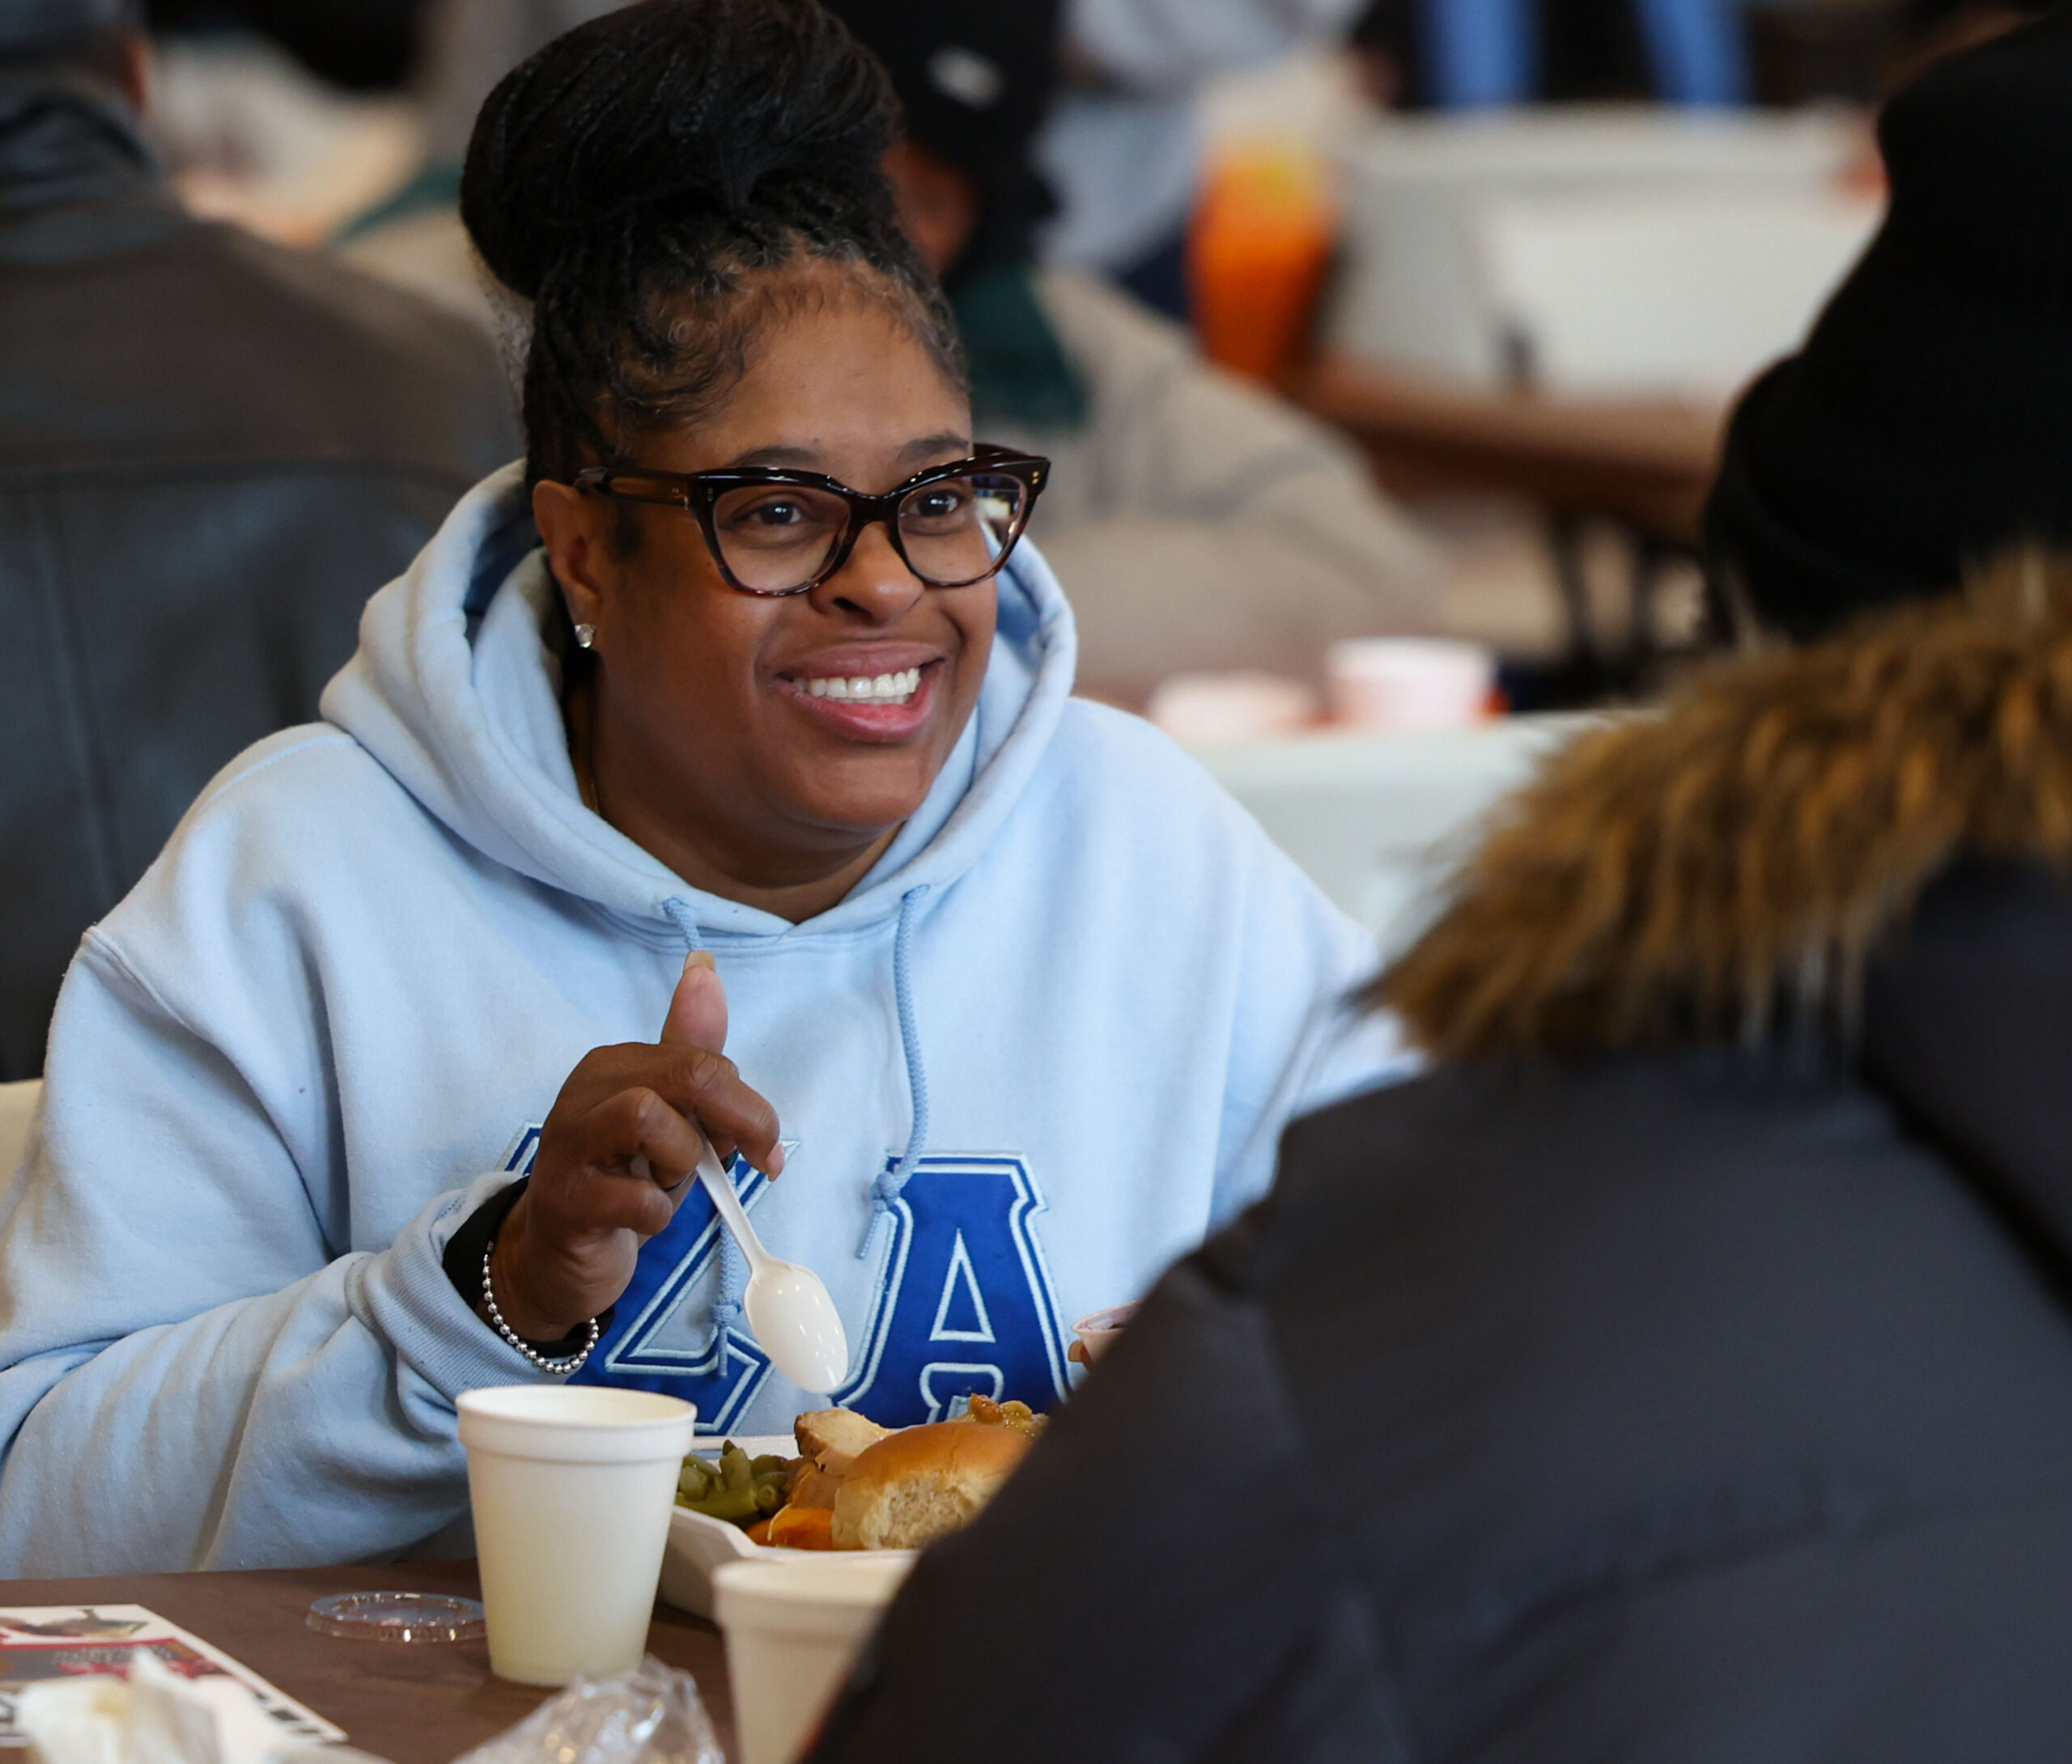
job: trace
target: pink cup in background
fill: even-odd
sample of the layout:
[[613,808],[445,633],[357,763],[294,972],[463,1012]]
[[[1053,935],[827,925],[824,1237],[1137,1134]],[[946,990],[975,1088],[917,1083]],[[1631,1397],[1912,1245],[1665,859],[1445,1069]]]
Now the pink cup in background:
[[1396,638],[1348,640],[1333,645],[1326,660],[1332,714],[1344,726],[1376,731],[1430,731],[1466,728],[1488,720],[1497,675],[1492,653],[1476,644],[1435,638]]
[[1149,719],[1182,745],[1201,747],[1225,743],[1281,739],[1306,731],[1316,722],[1319,708],[1314,689],[1303,682],[1259,671],[1239,670],[1220,672],[1182,673],[1167,679],[1153,691],[1144,711]]

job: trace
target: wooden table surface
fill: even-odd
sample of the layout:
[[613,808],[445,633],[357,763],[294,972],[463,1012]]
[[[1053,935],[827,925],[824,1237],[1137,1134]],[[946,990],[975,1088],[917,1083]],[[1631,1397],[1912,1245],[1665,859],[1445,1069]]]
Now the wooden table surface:
[[1692,540],[1717,464],[1726,412],[1667,400],[1573,400],[1459,388],[1390,372],[1343,355],[1327,355],[1298,372],[1287,388],[1293,398],[1362,444],[1382,482],[1411,494],[1471,488],[1504,491],[1526,497],[1554,515],[1610,515],[1669,537]]
[[[445,1764],[529,1715],[551,1692],[501,1681],[490,1674],[486,1643],[400,1644],[350,1641],[320,1634],[305,1623],[310,1601],[325,1594],[355,1591],[412,1591],[480,1597],[473,1563],[420,1563],[381,1567],[0,1581],[0,1606],[140,1604],[203,1638],[346,1730],[350,1745],[401,1764]],[[720,1637],[710,1622],[658,1605],[648,1643],[650,1654],[694,1675],[724,1747],[733,1748],[732,1706]]]

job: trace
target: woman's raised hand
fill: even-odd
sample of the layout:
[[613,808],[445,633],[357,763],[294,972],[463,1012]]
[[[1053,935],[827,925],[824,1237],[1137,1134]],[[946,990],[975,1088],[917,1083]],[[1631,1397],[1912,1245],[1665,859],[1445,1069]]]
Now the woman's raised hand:
[[567,1079],[546,1121],[529,1186],[498,1232],[490,1274],[499,1308],[509,1327],[528,1341],[556,1341],[616,1302],[631,1281],[641,1243],[667,1227],[701,1156],[701,1132],[724,1163],[736,1151],[774,1177],[782,1170],[778,1119],[771,1105],[745,1084],[722,1052],[727,1031],[726,996],[710,955],[698,951],[688,957],[658,1043],[601,1047],[586,1056]]

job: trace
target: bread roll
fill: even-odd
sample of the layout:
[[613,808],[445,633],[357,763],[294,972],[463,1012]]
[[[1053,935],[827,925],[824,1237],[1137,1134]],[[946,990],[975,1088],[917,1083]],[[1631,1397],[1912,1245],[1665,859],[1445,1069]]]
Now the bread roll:
[[1024,1435],[1008,1428],[954,1422],[915,1426],[888,1435],[856,1457],[836,1498],[832,1535],[837,1549],[918,1548],[967,1524],[985,1505],[1021,1461],[1032,1442]]

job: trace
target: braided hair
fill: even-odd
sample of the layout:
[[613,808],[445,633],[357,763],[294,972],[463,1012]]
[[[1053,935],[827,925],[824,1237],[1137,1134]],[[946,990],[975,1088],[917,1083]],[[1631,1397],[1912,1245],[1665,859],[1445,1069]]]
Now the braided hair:
[[898,316],[954,384],[965,384],[955,327],[934,279],[902,231],[879,161],[899,129],[899,108],[882,68],[816,0],[643,0],[570,31],[516,68],[493,91],[477,121],[464,168],[461,212],[476,248],[500,283],[532,307],[523,396],[529,482],[567,479],[587,464],[630,463],[625,448],[638,436],[698,422],[738,384],[759,327],[826,295],[826,286],[771,274],[814,259],[845,267],[852,288]]

